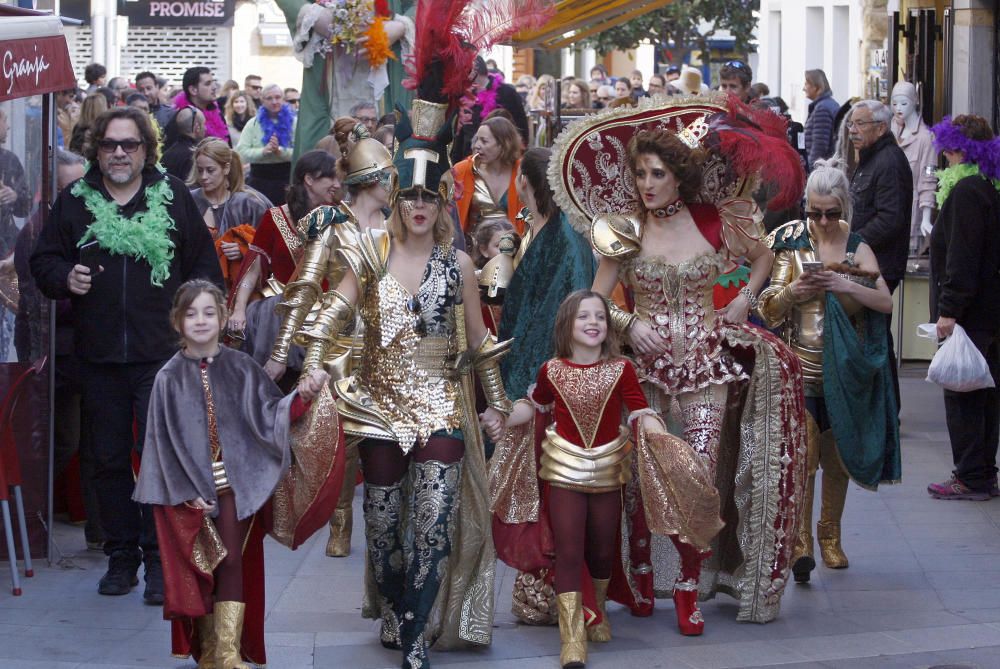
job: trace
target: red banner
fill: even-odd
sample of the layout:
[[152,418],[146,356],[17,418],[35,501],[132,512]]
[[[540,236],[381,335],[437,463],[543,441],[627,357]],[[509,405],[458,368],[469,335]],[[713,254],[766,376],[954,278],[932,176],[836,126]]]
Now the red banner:
[[76,88],[76,80],[71,64],[64,35],[18,40],[0,41],[0,101]]

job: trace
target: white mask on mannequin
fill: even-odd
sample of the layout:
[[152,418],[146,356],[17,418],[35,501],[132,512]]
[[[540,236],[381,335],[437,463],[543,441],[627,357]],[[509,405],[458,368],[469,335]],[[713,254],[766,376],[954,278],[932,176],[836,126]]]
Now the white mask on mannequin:
[[917,112],[916,107],[908,96],[902,95],[892,97],[891,104],[893,112],[896,118],[904,122],[908,121]]

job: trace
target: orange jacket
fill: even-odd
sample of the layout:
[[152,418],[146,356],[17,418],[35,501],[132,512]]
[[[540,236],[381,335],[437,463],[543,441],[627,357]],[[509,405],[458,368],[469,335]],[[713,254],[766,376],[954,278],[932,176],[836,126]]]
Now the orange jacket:
[[[458,208],[460,222],[463,232],[470,233],[469,212],[475,187],[472,163],[474,157],[470,156],[455,165],[453,169],[457,196],[456,204]],[[507,195],[507,210],[508,218],[519,235],[524,235],[524,223],[516,218],[522,207],[516,191],[515,182],[516,175],[519,173],[519,160],[513,165]]]

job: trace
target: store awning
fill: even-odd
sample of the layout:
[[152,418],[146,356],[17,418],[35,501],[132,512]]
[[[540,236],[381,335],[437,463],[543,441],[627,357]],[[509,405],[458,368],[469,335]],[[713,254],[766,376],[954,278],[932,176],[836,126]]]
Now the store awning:
[[4,17],[0,24],[0,101],[76,88],[77,83],[73,71],[61,22],[59,17],[6,7],[0,13]]
[[512,45],[518,47],[556,49],[568,46],[578,41],[670,4],[674,0],[559,0],[556,4],[556,14],[547,24],[536,30],[520,33],[513,38]]

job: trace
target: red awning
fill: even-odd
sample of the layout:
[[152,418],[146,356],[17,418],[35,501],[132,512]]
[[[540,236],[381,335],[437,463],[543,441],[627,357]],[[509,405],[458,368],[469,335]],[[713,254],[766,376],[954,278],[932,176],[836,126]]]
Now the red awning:
[[58,17],[3,6],[3,19],[0,23],[0,101],[75,88],[77,84],[70,59],[61,21]]

